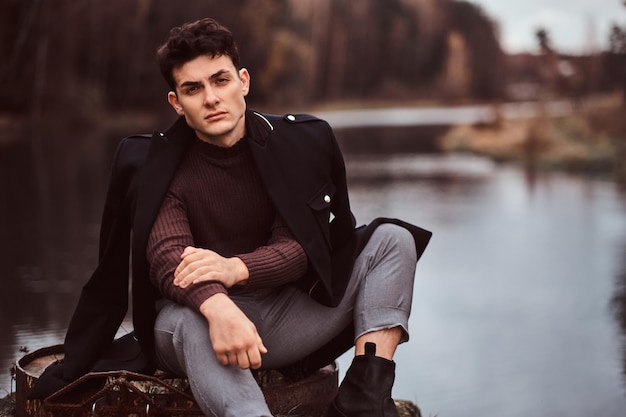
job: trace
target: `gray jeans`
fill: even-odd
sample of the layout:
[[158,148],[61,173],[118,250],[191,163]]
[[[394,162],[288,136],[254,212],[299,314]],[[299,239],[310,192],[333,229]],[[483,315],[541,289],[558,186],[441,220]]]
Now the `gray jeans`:
[[[383,224],[377,228],[370,240],[356,260],[346,293],[340,305],[332,308],[321,305],[297,288],[290,286],[243,295],[233,296],[233,300],[254,324],[268,351],[263,357],[263,368],[268,369],[283,367],[300,359],[317,350],[338,335],[350,322],[354,321],[356,337],[373,331],[401,326],[404,330],[403,342],[408,341],[408,319],[411,308],[416,261],[415,246],[411,235],[406,229],[390,224]],[[219,364],[212,350],[207,322],[197,311],[165,300],[160,303],[155,328],[156,348],[160,367],[169,371],[188,378],[196,401],[206,416],[224,417],[271,416],[262,393],[249,370]]]

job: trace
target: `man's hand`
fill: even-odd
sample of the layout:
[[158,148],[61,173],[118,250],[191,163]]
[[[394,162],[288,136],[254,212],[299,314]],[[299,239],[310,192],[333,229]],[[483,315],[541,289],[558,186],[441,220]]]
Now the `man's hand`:
[[268,353],[254,325],[226,294],[218,293],[207,299],[200,307],[200,311],[208,321],[210,337],[213,348],[219,362],[224,365],[238,366],[244,369],[257,369],[262,365],[261,354]]
[[196,283],[206,281],[219,281],[227,288],[243,283],[249,278],[249,272],[243,261],[238,257],[226,258],[213,251],[209,250],[192,247],[186,247],[181,257],[181,261],[174,273],[174,285],[184,288]]

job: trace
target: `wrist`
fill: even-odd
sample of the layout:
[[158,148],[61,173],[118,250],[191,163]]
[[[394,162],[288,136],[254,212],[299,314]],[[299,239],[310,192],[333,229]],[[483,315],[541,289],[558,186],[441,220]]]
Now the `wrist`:
[[235,274],[235,285],[245,285],[249,278],[249,271],[247,266],[241,258],[237,257],[230,258],[233,263]]
[[200,304],[199,309],[200,313],[208,320],[210,321],[213,316],[220,313],[218,312],[228,303],[233,303],[230,299],[227,294],[219,292],[213,295],[208,298]]

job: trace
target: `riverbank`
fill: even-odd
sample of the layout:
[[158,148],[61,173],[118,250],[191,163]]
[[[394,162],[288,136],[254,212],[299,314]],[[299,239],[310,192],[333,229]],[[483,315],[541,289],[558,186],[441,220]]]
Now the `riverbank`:
[[[447,152],[469,152],[489,157],[497,161],[519,161],[531,168],[540,169],[554,169],[610,175],[621,181],[626,181],[626,123],[625,110],[618,95],[575,102],[571,114],[556,116],[542,112],[532,117],[497,117],[491,122],[455,125],[439,139],[440,148]],[[494,106],[496,115],[499,107]]]

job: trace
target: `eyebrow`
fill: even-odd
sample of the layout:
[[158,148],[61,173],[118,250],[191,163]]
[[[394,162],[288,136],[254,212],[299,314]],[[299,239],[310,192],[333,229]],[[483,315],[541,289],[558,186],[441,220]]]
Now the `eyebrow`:
[[[216,79],[225,74],[231,74],[231,71],[226,69],[222,69],[208,77],[212,80]],[[202,83],[198,81],[186,81],[180,84],[180,88],[199,86]]]
[[199,86],[201,83],[197,81],[186,81],[182,83],[181,82],[180,88],[190,87]]
[[232,72],[226,69],[221,69],[211,76],[210,79],[214,79],[218,78],[223,75],[225,74],[229,74]]

